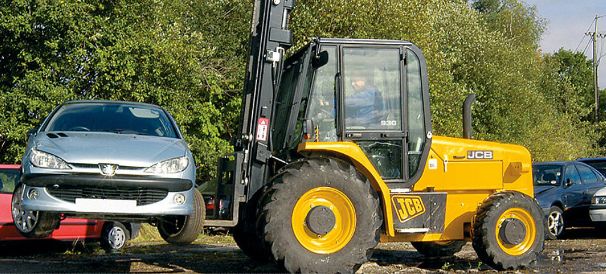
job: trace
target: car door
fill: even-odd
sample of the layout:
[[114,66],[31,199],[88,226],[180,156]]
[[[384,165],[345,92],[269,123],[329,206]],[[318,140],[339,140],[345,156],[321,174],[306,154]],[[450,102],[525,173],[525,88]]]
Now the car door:
[[583,201],[583,206],[589,206],[591,202],[593,196],[600,188],[605,187],[602,178],[590,167],[583,164],[575,164],[578,170],[582,180],[584,189],[583,194],[584,194]]
[[564,176],[562,185],[563,189],[562,202],[564,203],[564,207],[565,213],[570,213],[575,210],[583,204],[584,187],[579,173],[573,164],[570,164],[565,166]]

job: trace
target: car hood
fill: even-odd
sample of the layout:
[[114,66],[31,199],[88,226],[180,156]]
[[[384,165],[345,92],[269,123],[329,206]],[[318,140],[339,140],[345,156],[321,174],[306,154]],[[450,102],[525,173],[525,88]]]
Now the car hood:
[[67,132],[53,134],[41,133],[37,136],[34,145],[38,150],[54,154],[69,163],[88,164],[110,163],[123,166],[142,167],[147,167],[161,161],[177,157],[186,156],[188,149],[186,143],[181,139],[152,136],[148,136],[127,134],[105,133],[91,133]]
[[544,185],[537,186],[535,184],[534,189],[535,196],[538,196],[547,192],[553,189],[556,189],[557,187],[558,186]]

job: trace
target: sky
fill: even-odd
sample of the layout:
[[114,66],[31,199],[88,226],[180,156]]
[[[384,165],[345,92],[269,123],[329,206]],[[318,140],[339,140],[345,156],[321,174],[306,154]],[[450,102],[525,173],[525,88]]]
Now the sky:
[[[544,53],[552,53],[562,48],[573,51],[576,50],[581,51],[585,50],[585,54],[590,58],[592,57],[592,47],[590,43],[588,46],[589,38],[585,34],[590,26],[593,33],[593,22],[596,15],[601,16],[606,14],[606,0],[521,0],[532,6],[536,6],[538,15],[546,21],[546,29],[542,37],[540,45]],[[599,83],[600,89],[606,88],[606,58],[602,59],[599,65]],[[598,20],[598,33],[606,34],[606,16]],[[603,43],[602,54],[606,54],[606,39],[602,39],[598,38],[598,51]]]

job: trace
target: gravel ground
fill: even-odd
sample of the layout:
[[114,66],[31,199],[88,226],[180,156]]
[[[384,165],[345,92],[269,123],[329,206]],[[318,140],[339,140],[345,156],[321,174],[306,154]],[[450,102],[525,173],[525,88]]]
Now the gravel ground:
[[[0,272],[169,272],[198,272],[202,273],[231,272],[262,272],[266,273],[281,272],[274,264],[259,264],[247,258],[235,245],[228,236],[203,236],[194,245],[184,246],[171,246],[161,242],[133,243],[119,254],[106,254],[94,244],[84,245],[80,243],[40,242],[30,242],[8,243],[0,245]],[[568,233],[568,238],[564,240],[547,241],[543,253],[538,261],[523,272],[554,273],[558,272],[567,273],[606,273],[606,233],[592,229],[576,229]],[[390,243],[378,245],[371,260],[360,268],[359,273],[397,273],[474,272],[496,272],[478,260],[472,247],[468,244],[452,258],[436,260],[428,260],[419,255],[409,243]]]

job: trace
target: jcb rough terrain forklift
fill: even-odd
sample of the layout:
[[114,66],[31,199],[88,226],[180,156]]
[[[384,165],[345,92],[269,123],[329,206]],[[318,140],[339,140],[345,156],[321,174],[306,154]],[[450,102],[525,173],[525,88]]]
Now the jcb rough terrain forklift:
[[292,36],[287,24],[294,0],[256,0],[253,17],[250,52],[241,120],[240,136],[235,142],[235,154],[219,162],[219,181],[214,190],[214,210],[207,213],[206,226],[234,227],[234,239],[245,254],[257,260],[274,260],[288,271],[329,273],[354,271],[369,258],[372,249],[380,242],[409,242],[425,256],[448,256],[460,251],[466,241],[471,241],[481,261],[499,269],[512,269],[527,266],[543,248],[543,228],[540,210],[533,198],[533,191],[530,154],[524,147],[490,142],[432,136],[426,63],[420,50],[413,43],[402,41],[346,39],[316,39],[284,61],[285,51],[291,46]]

